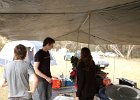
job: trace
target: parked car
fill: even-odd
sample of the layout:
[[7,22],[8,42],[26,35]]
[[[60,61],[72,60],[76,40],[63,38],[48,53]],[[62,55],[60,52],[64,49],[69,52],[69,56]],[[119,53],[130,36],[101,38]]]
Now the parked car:
[[105,67],[109,66],[109,62],[105,60],[103,56],[101,56],[97,53],[95,52],[91,52],[91,54],[95,63],[95,65],[97,65],[101,67]]
[[73,52],[69,52],[64,55],[64,60],[69,61],[70,61],[72,56],[74,56],[74,53]]
[[119,56],[115,53],[111,52],[107,52],[103,55],[106,57],[116,57]]
[[[95,65],[97,65],[101,67],[105,67],[109,66],[109,62],[105,60],[103,56],[100,55],[96,52],[91,52],[91,54],[95,63]],[[75,54],[76,57],[80,59],[80,52],[77,52],[77,54]]]

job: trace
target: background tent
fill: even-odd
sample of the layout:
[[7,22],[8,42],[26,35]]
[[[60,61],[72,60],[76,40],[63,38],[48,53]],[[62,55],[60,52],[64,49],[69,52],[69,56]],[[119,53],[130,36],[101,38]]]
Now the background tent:
[[[42,48],[42,42],[38,41],[28,41],[24,40],[22,41],[14,41],[6,43],[2,50],[1,49],[0,56],[0,65],[4,65],[13,60],[14,54],[14,47],[19,44],[21,44],[25,46],[26,46],[27,50],[27,55],[25,59],[27,61],[33,63],[33,58],[35,54],[38,50]],[[51,65],[57,64],[56,63],[55,59],[52,53],[51,54]]]
[[33,40],[39,40],[43,41],[44,37],[50,36],[56,40],[64,40],[77,41],[85,43],[98,44],[140,44],[140,27],[139,29],[140,23],[140,0],[0,0],[0,35],[4,36],[11,40],[26,40],[24,39]]

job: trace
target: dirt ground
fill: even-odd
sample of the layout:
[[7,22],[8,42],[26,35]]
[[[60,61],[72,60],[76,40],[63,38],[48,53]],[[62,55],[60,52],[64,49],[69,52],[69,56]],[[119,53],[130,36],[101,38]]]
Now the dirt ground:
[[[118,84],[118,79],[115,78],[125,78],[133,81],[137,83],[138,88],[140,88],[140,77],[139,79],[140,75],[140,59],[131,59],[115,58],[103,58],[110,62],[109,63],[110,65],[105,69],[106,70],[104,71],[109,73],[108,77],[111,79],[112,83],[117,84]],[[57,65],[51,66],[51,71],[53,76],[58,76],[63,73],[63,74],[65,77],[69,77],[69,73],[70,73],[72,67],[70,61],[64,61],[63,57],[59,55],[56,56]],[[7,88],[0,88],[0,100],[7,100]],[[2,77],[3,69],[4,68],[0,67],[0,78]]]

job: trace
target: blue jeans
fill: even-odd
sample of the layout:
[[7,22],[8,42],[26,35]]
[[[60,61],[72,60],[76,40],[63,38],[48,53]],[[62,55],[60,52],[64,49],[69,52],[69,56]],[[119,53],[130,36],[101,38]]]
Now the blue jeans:
[[52,84],[50,84],[46,81],[43,81],[39,82],[38,86],[34,94],[33,95],[33,100],[52,100]]
[[101,88],[99,91],[99,96],[101,100],[109,100],[105,92],[106,90],[105,89],[107,88],[103,87],[105,88]]

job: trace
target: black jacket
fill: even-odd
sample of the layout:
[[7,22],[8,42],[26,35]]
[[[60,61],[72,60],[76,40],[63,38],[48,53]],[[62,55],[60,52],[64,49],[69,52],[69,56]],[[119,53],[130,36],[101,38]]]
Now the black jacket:
[[77,69],[77,81],[78,89],[76,93],[76,96],[79,97],[85,97],[85,98],[89,97],[93,97],[95,95],[96,89],[96,70],[94,60],[93,63],[93,68],[92,68],[89,70],[85,70],[85,66],[86,67],[84,62],[80,61],[82,62],[79,62]]

